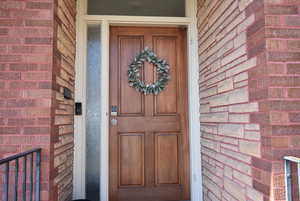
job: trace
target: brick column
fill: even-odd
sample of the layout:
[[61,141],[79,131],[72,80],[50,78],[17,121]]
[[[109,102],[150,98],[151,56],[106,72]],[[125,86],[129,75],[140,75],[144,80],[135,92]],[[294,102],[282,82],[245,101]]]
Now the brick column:
[[51,103],[52,93],[51,89],[52,77],[52,53],[53,31],[53,5],[51,1],[0,1],[0,158],[37,147],[43,148],[42,159],[42,200],[48,200],[50,185],[50,165],[50,143],[51,139],[50,135],[51,125]]
[[37,147],[42,147],[42,201],[71,200],[72,188],[73,128],[73,100],[65,100],[62,94],[64,86],[74,91],[75,22],[75,1],[69,0],[56,0],[26,1],[2,0],[0,4],[0,158]]
[[290,155],[300,157],[300,117],[299,113],[300,109],[300,11],[299,9],[300,5],[299,1],[284,0],[280,1],[271,1],[269,0],[265,2],[265,17],[266,23],[265,27],[266,47],[266,88],[268,93],[265,101],[261,102],[261,109],[267,115],[269,123],[265,125],[264,132],[264,146],[266,151],[271,153],[265,154],[265,158],[272,161],[272,168],[270,190],[271,199],[276,200],[285,200],[284,177],[283,163],[282,158],[286,155]]
[[[252,160],[254,176],[254,188],[263,193],[266,200],[285,200],[284,167],[283,156],[287,155],[300,156],[300,142],[299,144],[300,125],[297,118],[300,107],[299,94],[300,78],[297,70],[300,66],[297,64],[300,60],[298,40],[300,36],[299,9],[300,2],[294,1],[275,1],[265,0],[263,5],[259,6],[264,8],[260,15],[261,19],[256,22],[256,32],[251,34],[254,39],[249,43],[250,53],[254,52],[260,55],[260,65],[250,71],[250,99],[259,103],[259,112],[252,115],[252,121],[259,123],[261,128],[262,146],[262,155],[261,159],[255,158]],[[253,52],[251,49],[253,45]]]

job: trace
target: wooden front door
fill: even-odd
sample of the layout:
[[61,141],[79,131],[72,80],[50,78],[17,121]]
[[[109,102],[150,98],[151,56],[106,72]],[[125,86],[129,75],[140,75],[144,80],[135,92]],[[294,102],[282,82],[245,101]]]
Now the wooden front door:
[[[166,201],[189,200],[189,160],[187,106],[187,75],[186,52],[186,29],[177,28],[133,27],[111,27],[110,42],[110,108],[117,109],[117,116],[110,115],[110,119],[116,119],[116,124],[110,123],[110,201]],[[129,86],[127,72],[128,66],[132,61],[145,47],[149,47],[161,58],[166,60],[170,65],[170,71],[171,79],[164,91],[157,95],[144,95]],[[143,80],[147,83],[155,82],[156,72],[154,66],[146,62],[141,72]]]

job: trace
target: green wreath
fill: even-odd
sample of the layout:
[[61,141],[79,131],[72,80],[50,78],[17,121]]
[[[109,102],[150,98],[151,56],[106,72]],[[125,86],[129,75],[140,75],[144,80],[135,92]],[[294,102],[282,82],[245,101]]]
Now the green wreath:
[[[166,60],[158,58],[156,54],[153,51],[146,47],[141,53],[134,58],[133,62],[129,65],[128,74],[128,81],[130,86],[134,88],[138,91],[145,94],[146,95],[151,93],[156,95],[160,93],[160,92],[164,90],[167,84],[170,79],[169,71],[170,69],[169,65]],[[147,84],[143,81],[140,78],[140,69],[143,65],[145,61],[146,61],[152,64],[156,67],[156,71],[158,76],[158,78],[156,82],[151,84]]]

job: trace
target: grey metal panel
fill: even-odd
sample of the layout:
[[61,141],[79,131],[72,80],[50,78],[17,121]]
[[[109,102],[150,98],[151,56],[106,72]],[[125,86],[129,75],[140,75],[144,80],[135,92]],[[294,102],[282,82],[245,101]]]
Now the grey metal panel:
[[292,201],[292,191],[291,186],[292,188],[291,178],[292,180],[291,175],[291,162],[287,160],[285,160],[285,178],[286,194],[286,198],[287,200],[285,201]]
[[86,116],[87,120],[86,127],[86,195],[89,200],[94,201],[99,201],[100,183],[100,121],[101,123],[100,114],[101,99],[100,94],[100,84],[101,62],[101,48],[100,39],[101,35],[100,25],[92,25],[88,27],[87,62],[87,85]]

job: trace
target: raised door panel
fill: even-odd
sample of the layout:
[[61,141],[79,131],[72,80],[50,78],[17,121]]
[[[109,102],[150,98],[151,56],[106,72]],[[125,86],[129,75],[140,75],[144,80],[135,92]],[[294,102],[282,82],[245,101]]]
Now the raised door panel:
[[[119,55],[118,63],[119,69],[119,100],[120,114],[123,115],[139,115],[139,116],[144,114],[144,97],[141,93],[137,93],[134,88],[130,87],[128,83],[128,75],[127,77],[128,66],[139,52],[143,49],[143,37],[135,36],[119,36],[119,51],[118,55]],[[144,76],[144,71],[142,68],[140,72],[142,79]],[[118,82],[118,80],[114,81]]]
[[161,184],[179,184],[179,161],[180,163],[179,154],[179,136],[176,134],[156,134],[155,139],[155,149],[156,155],[155,153],[156,159],[155,158],[156,164],[156,184],[160,185]]
[[143,186],[144,184],[144,135],[142,134],[120,134],[119,137],[119,183],[120,187],[129,186]]
[[[177,98],[178,100],[177,93],[177,81],[178,83],[177,76],[177,37],[169,36],[156,36],[153,38],[154,50],[160,58],[162,58],[166,60],[170,66],[170,76],[171,78],[168,83],[164,91],[163,91],[157,96],[155,96],[155,115],[173,115],[177,113]],[[155,75],[156,77],[156,72]]]

